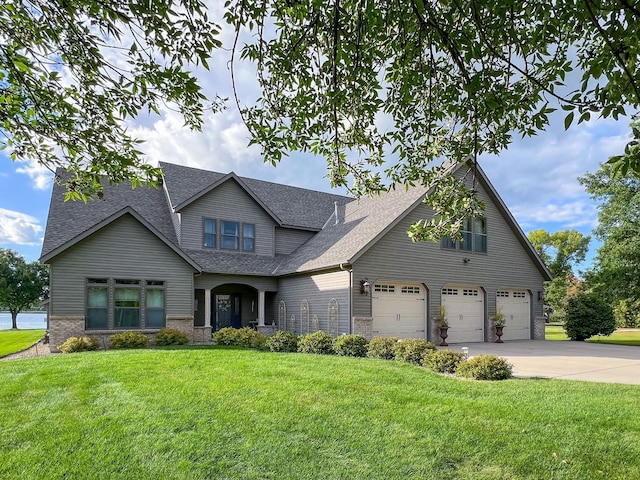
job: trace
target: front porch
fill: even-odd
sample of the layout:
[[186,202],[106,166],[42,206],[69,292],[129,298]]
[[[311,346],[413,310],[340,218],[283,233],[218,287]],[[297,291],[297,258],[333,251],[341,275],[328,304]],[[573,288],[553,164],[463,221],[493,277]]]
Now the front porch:
[[196,288],[194,295],[194,343],[210,343],[212,334],[220,329],[228,327],[239,328],[248,327],[256,329],[265,334],[271,333],[277,329],[274,305],[277,292],[259,289],[245,283],[228,283],[209,288]]

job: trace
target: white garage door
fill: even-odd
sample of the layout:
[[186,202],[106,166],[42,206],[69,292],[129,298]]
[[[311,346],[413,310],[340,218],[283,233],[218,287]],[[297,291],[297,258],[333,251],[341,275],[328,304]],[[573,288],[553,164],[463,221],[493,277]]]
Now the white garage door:
[[530,339],[530,294],[524,290],[499,290],[496,295],[496,307],[501,310],[505,317],[505,326],[503,330],[503,340],[521,340]]
[[418,284],[405,284],[386,282],[377,282],[372,289],[372,296],[373,336],[408,338],[426,338],[426,295],[424,287]]
[[446,308],[446,313],[449,324],[447,343],[474,342],[484,342],[484,294],[481,288],[476,286],[447,286],[442,289],[442,303]]

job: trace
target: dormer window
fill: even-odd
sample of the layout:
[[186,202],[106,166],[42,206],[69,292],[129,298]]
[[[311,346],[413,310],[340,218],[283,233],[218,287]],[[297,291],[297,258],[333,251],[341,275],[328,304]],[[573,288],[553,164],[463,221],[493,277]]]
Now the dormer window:
[[[253,224],[211,219],[205,218],[203,221],[203,246],[207,248],[218,248],[226,250],[241,250],[247,252],[255,252],[255,225]],[[218,222],[220,226],[220,232],[217,231]],[[217,243],[218,235],[220,240],[219,244]]]
[[447,236],[441,239],[441,248],[468,252],[487,253],[487,236],[486,219],[482,218],[464,219],[460,232],[460,239],[456,241]]
[[205,218],[203,221],[203,243],[204,247],[212,248],[216,248],[216,237],[217,223],[215,219],[209,219]]

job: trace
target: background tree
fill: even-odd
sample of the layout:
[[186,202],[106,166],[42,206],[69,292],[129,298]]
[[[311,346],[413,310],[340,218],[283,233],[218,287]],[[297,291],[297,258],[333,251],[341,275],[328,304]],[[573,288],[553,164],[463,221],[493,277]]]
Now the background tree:
[[20,312],[37,305],[48,293],[49,281],[48,270],[46,266],[37,262],[27,263],[24,258],[11,250],[0,249],[0,306],[9,310],[12,317],[12,328],[17,329],[17,316]]
[[158,113],[161,102],[166,102],[183,114],[186,126],[201,128],[205,98],[189,67],[197,65],[205,67],[212,50],[219,46],[217,26],[209,21],[204,4],[199,0],[98,1],[94,0],[3,0],[0,4],[0,148],[9,148],[12,159],[35,159],[53,172],[58,165],[72,172],[66,184],[69,198],[82,198],[103,192],[99,179],[104,175],[112,182],[131,180],[134,186],[144,181],[154,184],[160,177],[160,171],[144,162],[136,140],[127,133],[127,121],[146,111]]
[[597,172],[584,175],[579,180],[593,199],[600,202],[598,209],[598,225],[594,232],[595,237],[602,241],[602,246],[598,249],[593,264],[586,277],[590,288],[611,303],[624,316],[629,305],[637,305],[640,295],[640,234],[640,178],[635,172],[629,172],[624,176],[610,165],[604,164]]
[[543,228],[529,232],[528,238],[550,271],[553,276],[553,280],[545,283],[546,298],[545,303],[552,308],[554,320],[563,322],[565,318],[565,308],[569,297],[577,292],[580,281],[573,272],[573,268],[578,264],[584,261],[588,250],[591,237],[585,236],[576,230],[566,230],[550,233]]

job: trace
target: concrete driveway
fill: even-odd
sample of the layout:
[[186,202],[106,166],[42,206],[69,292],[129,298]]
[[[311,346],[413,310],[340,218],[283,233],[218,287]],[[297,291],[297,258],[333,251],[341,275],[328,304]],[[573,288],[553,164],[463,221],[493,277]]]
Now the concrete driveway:
[[470,357],[485,354],[492,354],[507,358],[513,366],[513,372],[515,377],[530,377],[553,378],[609,383],[640,384],[640,347],[599,344],[567,341],[506,341],[502,344],[486,343],[452,344],[448,347],[438,347],[459,351],[463,347],[468,347]]

